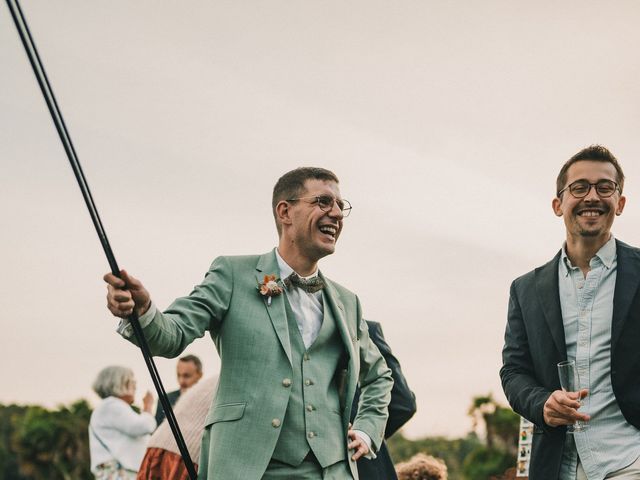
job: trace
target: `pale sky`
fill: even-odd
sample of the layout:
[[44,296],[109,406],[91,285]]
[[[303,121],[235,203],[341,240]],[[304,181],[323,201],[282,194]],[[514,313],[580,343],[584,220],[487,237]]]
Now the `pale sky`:
[[[392,1],[297,0],[192,2],[110,1],[24,1],[22,5],[120,266],[142,279],[161,309],[197,284],[217,255],[263,253],[276,246],[277,237],[270,210],[271,188],[281,173],[302,165],[324,166],[340,176],[342,195],[354,204],[335,253],[319,264],[323,273],[359,294],[366,318],[379,321],[418,399],[418,413],[404,429],[407,436],[463,435],[471,428],[466,413],[473,396],[491,392],[504,401],[498,376],[510,281],[551,258],[562,245],[565,227],[550,209],[556,175],[562,163],[584,146],[599,142],[610,148],[625,168],[627,207],[614,226],[615,235],[628,243],[639,245],[640,142],[640,70],[638,17],[640,6],[636,1]],[[0,281],[2,403],[34,403],[53,406],[83,397],[98,402],[89,387],[100,368],[112,364],[131,366],[139,381],[138,399],[152,385],[139,351],[114,333],[117,322],[106,310],[102,276],[109,268],[7,8],[0,6],[0,199],[2,274]],[[207,375],[216,372],[220,362],[207,335],[186,350],[202,357]],[[156,360],[167,390],[175,389],[174,360]]]

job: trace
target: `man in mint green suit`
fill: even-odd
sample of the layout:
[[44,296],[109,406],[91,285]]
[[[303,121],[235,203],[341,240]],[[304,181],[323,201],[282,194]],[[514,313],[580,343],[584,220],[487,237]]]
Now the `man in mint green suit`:
[[[127,318],[135,307],[153,355],[176,357],[194,340],[209,331],[221,358],[219,386],[205,423],[199,470],[199,479],[224,480],[296,479],[327,480],[358,479],[356,460],[363,456],[372,458],[383,441],[392,381],[390,371],[376,346],[371,342],[357,296],[318,271],[317,260],[335,251],[335,245],[351,207],[340,195],[337,177],[330,171],[318,168],[298,168],[281,177],[274,188],[272,207],[279,235],[279,247],[264,255],[220,257],[214,261],[204,279],[187,297],[179,298],[163,313],[156,309],[142,283],[123,271],[121,280],[110,274],[104,275],[108,286],[108,308],[116,316]],[[360,405],[352,426],[349,422],[351,405],[358,382],[361,388]],[[132,342],[131,327],[124,319],[118,331]]]

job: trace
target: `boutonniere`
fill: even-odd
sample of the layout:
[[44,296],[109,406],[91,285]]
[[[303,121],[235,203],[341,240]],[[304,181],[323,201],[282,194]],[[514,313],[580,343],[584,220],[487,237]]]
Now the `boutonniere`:
[[273,297],[280,295],[283,291],[282,287],[278,285],[275,275],[265,275],[263,282],[258,285],[258,288],[261,295],[267,298],[267,305],[270,306]]

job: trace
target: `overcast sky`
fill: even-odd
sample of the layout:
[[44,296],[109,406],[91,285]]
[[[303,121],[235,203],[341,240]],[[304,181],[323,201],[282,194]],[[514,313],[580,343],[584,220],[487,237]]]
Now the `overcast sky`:
[[[640,117],[639,3],[632,1],[363,1],[326,0],[181,2],[121,1],[23,1],[23,7],[119,264],[144,281],[161,309],[199,282],[216,255],[263,253],[276,246],[277,237],[270,210],[271,187],[283,172],[307,164],[333,169],[341,179],[341,193],[354,204],[335,253],[321,262],[322,272],[360,295],[366,318],[379,321],[418,399],[418,413],[405,429],[407,436],[463,435],[471,428],[466,412],[474,395],[491,393],[504,401],[498,377],[509,287],[513,278],[549,260],[561,246],[565,230],[550,208],[556,174],[564,161],[592,142],[607,145],[619,159],[627,175],[627,208],[613,227],[617,238],[639,245]],[[0,286],[2,402],[36,403],[53,406],[83,397],[97,401],[89,386],[105,365],[120,364],[134,368],[140,393],[152,385],[139,351],[114,333],[117,322],[106,312],[102,276],[109,268],[6,6],[0,8],[0,203],[2,268]],[[207,336],[188,348],[203,359],[207,375],[216,372],[220,362]],[[157,359],[166,388],[175,389],[174,360]]]

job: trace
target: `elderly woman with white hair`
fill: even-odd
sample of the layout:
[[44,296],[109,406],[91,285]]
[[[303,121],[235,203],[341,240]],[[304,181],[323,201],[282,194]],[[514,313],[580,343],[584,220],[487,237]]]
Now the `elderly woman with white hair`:
[[143,411],[138,413],[132,409],[135,394],[136,384],[132,370],[118,366],[109,366],[100,371],[92,386],[94,391],[103,399],[99,406],[92,413],[89,426],[91,469],[97,480],[124,480],[135,479],[146,449],[148,437],[156,428],[156,422],[152,413],[153,397],[148,391],[143,398]]

